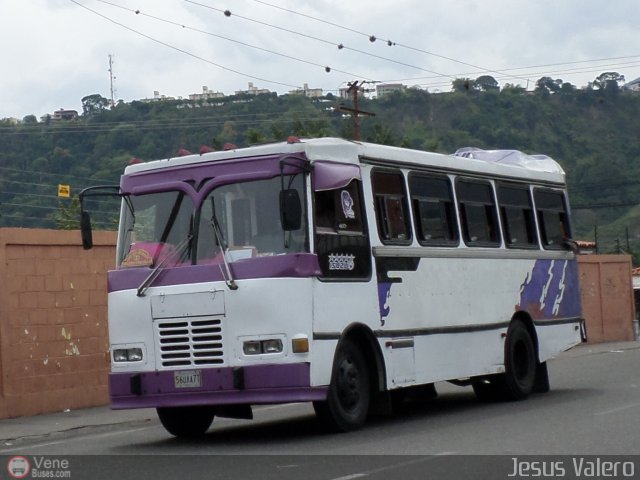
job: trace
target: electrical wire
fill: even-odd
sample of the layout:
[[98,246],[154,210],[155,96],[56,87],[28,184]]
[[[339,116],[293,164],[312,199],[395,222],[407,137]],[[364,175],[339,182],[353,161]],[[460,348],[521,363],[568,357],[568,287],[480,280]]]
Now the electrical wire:
[[82,4],[76,0],[68,0],[72,3],[114,24],[129,31],[161,45],[189,56],[196,59],[217,67],[221,69],[238,75],[268,83],[282,86],[291,87],[296,89],[300,88],[299,86],[290,84],[283,82],[272,80],[242,72],[225,66],[168,43],[134,29]]
[[[259,20],[237,14],[233,14],[230,10],[224,10],[208,5],[197,2],[193,0],[184,0],[185,2],[222,13],[229,17],[233,16],[251,22],[289,33],[336,47],[340,50],[349,50],[360,54],[390,62],[437,75],[454,79],[455,77],[418,66],[396,60],[391,58],[385,57],[361,50],[346,46],[344,43],[339,42],[337,43],[308,34],[300,32],[287,28],[275,25]],[[369,78],[364,78],[367,80],[373,80]]]
[[101,3],[113,6],[133,13],[142,16],[161,22],[206,35],[221,39],[247,47],[292,60],[302,63],[321,68],[329,74],[331,71],[348,75],[352,77],[363,77],[363,76],[334,68],[325,64],[321,64],[308,60],[303,59],[255,45],[207,31],[176,22],[150,14],[145,13],[140,10],[136,10],[125,7],[106,0],[96,0]]
[[[476,65],[457,59],[409,45],[397,42],[372,34],[339,24],[294,10],[276,5],[263,0],[253,0],[254,2],[283,11],[319,22],[366,37],[372,42],[379,40],[385,43],[389,46],[396,46],[419,52],[460,64],[488,73],[496,73],[506,78],[511,78],[529,81],[529,79],[509,72],[516,70],[527,70],[533,68],[538,68],[585,63],[636,58],[640,57],[640,55],[634,55],[587,60],[544,64],[525,67],[519,67],[503,69],[492,69]],[[476,71],[470,74],[476,75],[480,72]],[[456,74],[459,75],[470,75],[468,74]]]

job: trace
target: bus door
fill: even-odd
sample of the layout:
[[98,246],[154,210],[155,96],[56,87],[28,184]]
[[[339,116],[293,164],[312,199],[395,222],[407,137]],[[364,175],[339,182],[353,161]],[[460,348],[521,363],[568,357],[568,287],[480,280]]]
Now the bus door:
[[327,337],[327,333],[341,334],[347,326],[355,322],[370,324],[373,328],[377,319],[377,297],[375,289],[371,287],[371,252],[364,211],[360,170],[358,165],[319,161],[314,163],[314,169],[312,178],[314,227],[314,246],[322,273],[314,289],[314,333],[318,333]]

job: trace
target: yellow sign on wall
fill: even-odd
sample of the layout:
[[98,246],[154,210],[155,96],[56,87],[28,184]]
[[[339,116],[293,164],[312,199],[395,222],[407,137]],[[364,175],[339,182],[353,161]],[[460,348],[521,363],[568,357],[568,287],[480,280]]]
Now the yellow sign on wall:
[[58,197],[70,198],[70,187],[69,185],[65,185],[59,184],[58,187]]

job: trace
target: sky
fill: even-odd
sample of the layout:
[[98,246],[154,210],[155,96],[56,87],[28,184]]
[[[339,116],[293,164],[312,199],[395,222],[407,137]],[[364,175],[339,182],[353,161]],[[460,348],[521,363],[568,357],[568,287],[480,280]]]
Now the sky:
[[110,54],[112,58],[114,98],[126,102],[153,97],[155,93],[176,98],[202,92],[203,87],[229,95],[248,88],[249,81],[256,87],[283,94],[305,85],[333,93],[353,81],[400,83],[436,92],[449,91],[452,79],[492,75],[501,85],[516,84],[533,89],[538,78],[547,76],[583,87],[604,72],[619,72],[629,81],[640,77],[639,0],[395,0],[391,1],[331,0],[0,0],[0,56],[3,73],[0,77],[0,118],[40,116],[62,108],[82,111],[82,98],[95,93],[111,99]]

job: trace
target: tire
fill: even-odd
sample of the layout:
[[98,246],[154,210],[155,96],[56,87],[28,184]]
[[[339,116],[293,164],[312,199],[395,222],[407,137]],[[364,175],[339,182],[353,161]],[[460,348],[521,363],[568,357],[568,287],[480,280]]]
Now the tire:
[[537,366],[535,346],[527,328],[521,321],[515,320],[511,324],[508,330],[505,345],[505,359],[504,392],[505,399],[512,400],[518,400],[525,399],[533,390],[536,378],[536,364]]
[[211,407],[164,407],[155,409],[164,428],[171,434],[177,437],[192,438],[203,436],[212,424],[214,417],[214,409]]
[[[510,325],[507,334],[504,351],[505,361],[505,373],[482,377],[473,382],[472,386],[478,400],[485,402],[521,400],[526,398],[535,388],[539,377],[541,381],[540,387],[544,388],[542,376],[546,373],[546,365],[537,362],[537,357],[533,341],[526,326],[520,320],[515,320]],[[545,369],[539,366],[544,365]]]
[[541,363],[537,363],[536,368],[536,377],[533,389],[533,393],[546,393],[550,391],[550,385],[547,365],[546,361]]
[[350,339],[346,338],[341,341],[336,352],[329,389],[326,401],[312,403],[318,419],[330,430],[337,432],[345,432],[354,430],[362,426],[367,418],[371,399],[369,374],[365,360],[361,351]]

